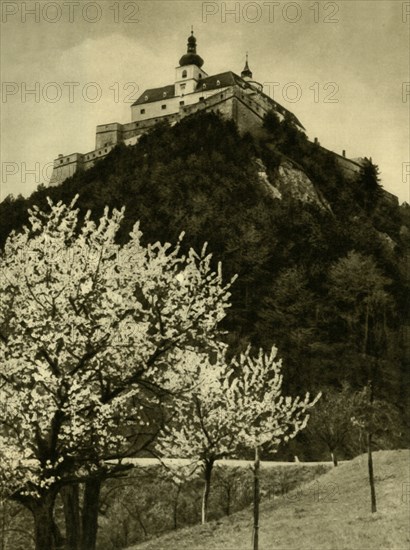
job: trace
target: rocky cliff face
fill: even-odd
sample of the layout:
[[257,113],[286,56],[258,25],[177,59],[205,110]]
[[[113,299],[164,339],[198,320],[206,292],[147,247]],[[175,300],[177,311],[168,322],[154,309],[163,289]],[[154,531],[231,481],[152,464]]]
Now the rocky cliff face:
[[316,204],[320,207],[331,211],[330,205],[317,189],[313,183],[301,168],[297,167],[295,164],[288,160],[283,160],[280,165],[274,177],[269,178],[265,167],[262,161],[259,159],[257,160],[259,177],[262,184],[267,187],[272,196],[279,199],[286,198],[291,198],[299,200],[303,202]]

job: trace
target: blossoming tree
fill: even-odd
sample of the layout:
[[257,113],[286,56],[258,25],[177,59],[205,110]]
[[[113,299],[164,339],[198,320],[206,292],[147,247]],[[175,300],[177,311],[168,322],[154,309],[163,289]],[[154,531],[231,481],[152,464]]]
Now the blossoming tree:
[[238,432],[238,440],[247,447],[254,449],[255,457],[253,469],[254,479],[254,513],[253,544],[254,550],[258,550],[260,486],[259,485],[260,463],[260,454],[262,449],[277,450],[280,444],[296,436],[298,432],[305,428],[309,418],[308,410],[320,399],[320,394],[312,401],[308,392],[303,400],[299,397],[284,397],[282,388],[283,378],[281,371],[281,360],[276,360],[277,348],[273,347],[268,354],[261,350],[254,355],[249,347],[246,351],[238,357],[233,359],[229,376],[231,381],[227,395],[227,400],[236,412],[235,422]]
[[[125,466],[117,459],[134,454],[156,435],[161,423],[152,411],[158,409],[163,392],[176,392],[192,384],[190,358],[194,352],[212,349],[218,337],[217,324],[224,316],[229,298],[228,285],[223,286],[221,271],[214,272],[205,249],[198,255],[192,250],[184,256],[179,247],[157,243],[143,247],[138,224],[134,228],[126,245],[120,246],[115,240],[123,215],[122,211],[105,212],[96,224],[88,213],[82,222],[74,205],[50,204],[44,212],[35,207],[30,213],[29,225],[23,232],[10,234],[0,259],[0,483],[7,489],[1,497],[15,499],[31,510],[34,517],[36,548],[54,550],[53,508],[56,496],[63,487],[113,475]],[[95,533],[81,545],[90,550],[95,543]],[[98,490],[87,497],[98,498]],[[149,422],[157,424],[147,430]],[[92,521],[96,531],[96,517]]]
[[158,446],[164,455],[186,458],[201,462],[204,474],[204,487],[202,505],[202,523],[206,523],[208,511],[208,500],[211,484],[212,471],[216,460],[236,456],[239,448],[250,447],[255,450],[254,477],[254,509],[255,517],[254,537],[255,549],[258,544],[259,488],[260,450],[264,448],[276,449],[281,442],[289,440],[305,427],[308,420],[308,410],[315,404],[318,397],[312,401],[308,393],[303,400],[299,398],[283,397],[282,389],[281,361],[276,360],[277,349],[273,347],[269,354],[261,350],[255,355],[249,347],[244,353],[228,362],[222,347],[217,360],[211,366],[205,358],[198,363],[197,385],[173,403],[172,421],[158,439]]
[[216,460],[233,456],[237,446],[237,438],[236,425],[234,421],[234,410],[230,408],[226,398],[229,384],[228,369],[224,361],[224,350],[222,346],[218,356],[211,364],[208,356],[198,357],[196,378],[197,384],[173,401],[170,410],[171,421],[160,435],[157,441],[157,448],[164,456],[178,458],[191,459],[193,466],[198,462],[202,469],[204,483],[203,488],[201,522],[206,523],[208,516],[208,503],[210,492],[213,468]]

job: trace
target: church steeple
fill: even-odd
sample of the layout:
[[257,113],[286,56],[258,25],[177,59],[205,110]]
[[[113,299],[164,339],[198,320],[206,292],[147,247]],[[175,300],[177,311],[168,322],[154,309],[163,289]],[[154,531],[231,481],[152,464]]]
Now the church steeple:
[[187,49],[187,53],[182,56],[179,62],[179,66],[194,65],[200,68],[204,63],[203,59],[196,53],[196,39],[193,32],[193,28],[191,26],[191,33],[188,38]]
[[241,73],[241,77],[244,79],[252,79],[253,75],[253,74],[249,67],[248,62],[248,52],[246,52],[246,60],[244,68],[242,72]]

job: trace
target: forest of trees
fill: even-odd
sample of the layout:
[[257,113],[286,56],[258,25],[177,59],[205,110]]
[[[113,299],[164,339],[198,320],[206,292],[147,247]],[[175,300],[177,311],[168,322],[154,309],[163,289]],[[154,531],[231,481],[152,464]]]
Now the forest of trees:
[[[248,134],[241,136],[233,122],[224,120],[214,114],[200,114],[185,119],[175,126],[159,125],[132,147],[118,146],[92,169],[76,174],[57,187],[49,188],[41,186],[29,198],[8,196],[0,205],[0,246],[4,244],[11,230],[19,230],[28,220],[27,209],[33,206],[46,207],[46,198],[67,203],[78,193],[77,205],[83,215],[89,209],[97,220],[106,206],[126,209],[117,240],[126,244],[135,221],[140,220],[144,244],[158,241],[176,243],[184,230],[182,250],[199,249],[206,240],[215,264],[221,260],[226,281],[237,274],[231,293],[232,306],[223,322],[224,337],[232,355],[245,350],[248,345],[269,349],[276,344],[284,361],[284,388],[291,393],[328,391],[330,398],[347,387],[354,391],[362,391],[371,379],[375,397],[394,408],[394,441],[382,436],[375,446],[397,445],[408,436],[409,428],[405,415],[409,385],[408,362],[403,334],[408,321],[409,274],[405,270],[410,248],[410,214],[408,206],[399,207],[385,197],[380,186],[377,167],[368,161],[355,182],[347,180],[332,155],[311,143],[286,118],[282,123],[273,115],[265,118],[266,137],[258,141]],[[287,197],[275,200],[259,179],[256,159],[261,159],[273,184],[280,164],[285,158],[302,168],[331,209]],[[282,456],[309,459],[329,458],[329,449],[315,430],[304,433],[282,450]],[[343,437],[339,444],[338,457],[349,457],[361,451],[360,443]]]

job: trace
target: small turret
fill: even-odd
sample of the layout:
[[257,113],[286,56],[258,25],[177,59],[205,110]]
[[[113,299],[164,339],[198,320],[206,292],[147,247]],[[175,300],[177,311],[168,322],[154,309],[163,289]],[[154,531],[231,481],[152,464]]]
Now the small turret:
[[262,84],[259,83],[254,80],[253,79],[253,74],[249,67],[248,56],[248,52],[246,52],[246,59],[244,68],[241,73],[241,78],[246,82],[247,82],[251,89],[259,91],[262,91],[263,87]]
[[242,72],[241,73],[241,77],[245,80],[250,79],[248,80],[252,80],[253,74],[249,67],[248,62],[248,52],[246,52],[246,60],[244,68]]

